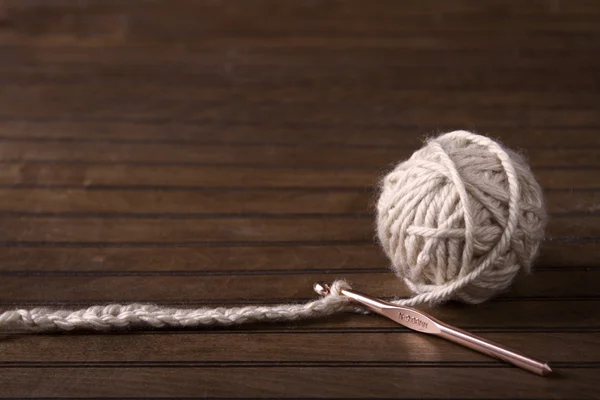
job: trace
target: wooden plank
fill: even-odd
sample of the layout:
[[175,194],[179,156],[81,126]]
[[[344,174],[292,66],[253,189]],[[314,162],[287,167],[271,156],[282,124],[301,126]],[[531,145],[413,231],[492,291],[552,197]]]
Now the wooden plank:
[[[92,218],[59,219],[53,218],[20,218],[2,217],[0,225],[0,241],[101,242],[181,242],[260,241],[260,242],[296,240],[330,241],[334,240],[349,241],[365,241],[373,237],[371,220],[352,218],[260,218],[223,218],[198,220],[184,219],[159,220],[155,219],[138,219],[134,220],[118,219],[104,220]],[[580,222],[590,225],[594,222],[587,219]]]
[[[59,246],[50,248],[36,247],[3,248],[0,252],[0,271],[103,271],[107,272],[146,271],[220,271],[224,273],[228,271],[259,270],[278,271],[284,273],[288,270],[298,273],[304,270],[346,269],[359,267],[370,268],[385,268],[388,263],[379,248],[372,244],[350,246],[338,245],[323,246],[315,245],[262,246],[258,247],[239,246],[191,247],[159,248],[145,248],[83,247],[67,248]],[[575,251],[575,255],[583,251]]]
[[[317,362],[339,363],[359,362],[400,362],[431,363],[490,362],[488,357],[440,339],[409,332],[391,334],[352,332],[345,334],[308,332],[301,334],[290,332],[222,331],[214,330],[205,332],[158,331],[128,335],[116,333],[110,334],[78,334],[67,337],[63,335],[15,335],[5,344],[0,346],[0,367],[19,364],[26,366],[31,363],[77,363],[92,362],[121,363],[133,360],[150,363],[155,362],[191,363],[236,362]],[[481,333],[484,338],[527,353],[542,356],[554,363],[576,362],[580,363],[597,361],[594,352],[600,351],[597,333],[505,333]]]
[[[316,103],[330,107],[335,104],[383,108],[388,104],[438,109],[444,108],[459,109],[467,107],[485,110],[496,107],[497,112],[509,107],[522,109],[524,103],[530,103],[534,109],[593,108],[595,94],[598,86],[594,80],[595,64],[580,68],[571,68],[564,71],[576,74],[567,82],[556,82],[551,90],[542,83],[552,77],[554,70],[535,65],[518,68],[514,66],[470,65],[445,67],[400,65],[383,68],[376,65],[358,66],[350,72],[340,69],[341,60],[333,58],[316,70],[296,65],[279,66],[276,60],[258,62],[261,58],[256,55],[253,63],[234,63],[224,71],[223,66],[228,60],[208,57],[196,62],[180,63],[167,70],[158,68],[151,64],[143,70],[136,69],[132,61],[116,56],[108,73],[100,61],[90,65],[78,63],[54,64],[42,68],[25,56],[16,56],[13,63],[0,66],[3,93],[11,94],[19,108],[25,101],[40,102],[51,96],[59,97],[59,105],[75,108],[77,95],[93,104],[111,99],[127,103],[149,95],[155,104],[160,101],[182,101],[207,108],[227,102],[255,106],[283,105],[300,109]],[[452,93],[452,103],[444,103],[444,98],[432,95],[431,89]],[[286,83],[285,88],[275,84],[265,73],[277,69],[275,78]],[[314,91],[301,90],[305,83],[318,84]],[[98,94],[90,99],[83,94],[86,89]],[[153,56],[146,61],[141,54],[137,62],[152,63]],[[519,85],[528,88],[509,96]],[[580,97],[567,89],[580,88]],[[415,77],[409,83],[403,79],[408,75]],[[380,90],[385,81],[389,86],[387,91]],[[256,85],[264,86],[264,91],[256,92]],[[534,96],[541,92],[545,94],[542,98]]]
[[[0,216],[0,242],[46,242],[53,243],[68,242],[87,243],[92,242],[125,243],[182,243],[259,242],[266,244],[270,242],[301,241],[329,241],[368,242],[374,236],[372,218],[357,218],[353,215],[325,217],[320,216],[280,217],[259,216],[242,218],[236,216],[188,218],[125,218],[118,216],[114,218],[75,217],[71,218],[41,217],[22,217]],[[550,240],[556,240],[600,237],[600,216],[591,215],[583,217],[572,216],[551,218],[545,233]]]
[[[40,303],[99,302],[148,302],[185,303],[191,301],[195,305],[231,303],[273,303],[303,301],[316,297],[312,290],[314,282],[329,281],[342,277],[368,293],[375,293],[384,297],[407,297],[412,294],[397,277],[384,271],[377,273],[346,272],[342,275],[334,273],[309,273],[278,275],[270,274],[236,275],[232,273],[222,276],[124,276],[40,276],[33,274],[22,276],[5,274],[0,282],[0,301],[6,304],[24,302]],[[600,279],[600,269],[588,270],[549,270],[539,271],[534,275],[523,276],[516,280],[514,286],[503,297],[514,299],[527,298],[548,300],[566,298],[597,298],[597,283]],[[264,288],[269,288],[267,295]]]
[[[424,124],[419,126],[404,125],[376,126],[375,122],[367,121],[360,124],[345,124],[343,120],[333,124],[314,124],[298,123],[281,125],[265,119],[256,125],[241,124],[231,120],[226,124],[186,123],[176,120],[166,120],[146,123],[140,120],[124,121],[120,120],[102,122],[97,119],[80,116],[76,121],[63,119],[51,118],[38,121],[24,121],[18,118],[10,120],[0,120],[0,134],[3,140],[29,140],[38,141],[41,146],[56,141],[63,143],[85,141],[100,144],[104,141],[113,144],[125,143],[141,145],[151,143],[189,145],[205,145],[212,144],[244,146],[250,149],[279,146],[308,147],[324,147],[339,149],[358,147],[364,150],[371,148],[389,148],[415,151],[421,147],[426,138],[462,127],[456,125],[450,126]],[[513,149],[526,149],[529,156],[541,149],[588,149],[597,148],[597,128],[572,126],[559,128],[549,125],[544,127],[507,125],[503,128],[498,127],[492,128],[485,124],[463,126],[497,139]],[[572,140],[565,144],[565,136]]]
[[[545,87],[539,78],[531,82],[523,81],[519,74],[536,71],[547,77],[558,65],[549,63],[559,57],[569,56],[561,60],[560,70],[574,73],[568,80],[554,79],[551,87],[568,87],[579,81],[575,71],[587,73],[598,65],[598,61],[588,47],[595,46],[596,32],[563,33],[559,35],[550,33],[543,34],[546,44],[548,39],[558,40],[562,37],[577,49],[586,46],[586,51],[572,51],[554,47],[542,49],[530,44],[517,54],[512,43],[478,39],[478,44],[464,45],[473,34],[466,32],[448,36],[448,30],[425,35],[419,40],[402,35],[391,38],[322,39],[278,37],[261,38],[221,37],[210,35],[210,40],[185,44],[185,46],[169,46],[137,43],[129,46],[120,40],[98,42],[90,38],[75,38],[68,35],[51,38],[33,35],[0,39],[4,52],[12,57],[0,67],[0,71],[14,71],[18,65],[34,73],[39,70],[40,63],[48,67],[47,74],[58,74],[69,82],[97,71],[96,78],[120,76],[118,72],[129,74],[136,83],[134,71],[139,71],[141,77],[154,76],[167,66],[185,75],[194,74],[193,67],[220,66],[212,71],[213,76],[231,76],[237,67],[247,66],[294,69],[310,68],[311,73],[319,73],[311,59],[318,61],[319,67],[347,66],[350,58],[354,70],[376,66],[382,73],[394,68],[411,68],[415,71],[424,71],[435,82],[442,82],[437,75],[450,72],[463,83],[470,82],[466,90],[482,90],[488,86],[499,86],[490,79],[484,80],[485,87],[475,85],[476,81],[487,74],[494,74],[506,82],[524,82],[518,93],[541,90],[549,92],[548,81]],[[222,52],[224,46],[243,47],[243,51]],[[63,77],[61,70],[74,72],[73,78]],[[264,81],[265,88],[277,87],[273,82]],[[445,82],[445,86],[460,89],[456,83]],[[471,68],[480,73],[468,78]],[[354,81],[355,85],[368,86],[367,82]],[[339,68],[346,76],[351,69]],[[382,81],[378,80],[370,83],[380,85]],[[399,79],[390,74],[387,78]],[[175,81],[182,81],[175,77],[170,77]],[[412,89],[424,89],[415,85]],[[209,80],[205,85],[213,85]],[[408,86],[412,81],[406,80]]]
[[[467,0],[455,0],[451,2],[440,3],[434,0],[427,0],[403,5],[400,12],[394,7],[388,7],[395,16],[403,16],[417,14],[430,14],[433,5],[439,13],[448,14],[484,14],[507,13],[524,16],[528,16],[532,13],[552,16],[559,12],[563,14],[598,13],[598,7],[594,1],[586,0],[574,0],[564,4],[557,4],[548,0],[535,0],[519,5],[518,10],[514,9],[515,3],[498,0],[489,0],[482,4],[475,4]],[[360,2],[354,0],[347,2],[333,2],[323,5],[324,10],[345,10],[342,15],[357,13],[356,9]],[[222,9],[228,6],[224,5],[202,2],[196,2],[192,0],[174,0],[173,3],[181,7],[204,10],[214,8]],[[32,2],[22,2],[18,0],[4,0],[4,4],[10,9],[34,9],[45,8],[43,4]],[[85,5],[94,12],[106,9],[106,6],[114,7],[122,4],[114,0],[88,0]],[[55,6],[82,9],[83,5],[74,0],[66,0]],[[310,2],[302,1],[290,6],[290,12],[301,10],[312,5]],[[378,10],[365,10],[359,8],[364,14],[359,14],[365,16],[379,16]],[[257,1],[257,5],[264,7],[278,3],[272,0],[264,1]],[[378,2],[382,7],[396,5],[394,1],[386,0],[382,0]],[[141,1],[132,5],[148,5],[149,1]],[[152,7],[159,8],[160,4],[153,3]],[[286,9],[276,11],[285,15]],[[125,6],[131,7],[132,3]]]
[[[123,32],[121,36],[131,40],[172,43],[175,39],[193,41],[201,34],[218,32],[224,34],[243,36],[253,34],[263,36],[277,32],[283,35],[296,31],[306,34],[321,35],[327,31],[333,36],[370,32],[367,28],[373,27],[373,33],[392,31],[413,31],[426,26],[430,29],[439,29],[440,21],[450,30],[484,33],[506,27],[507,20],[522,27],[526,31],[565,30],[571,32],[596,30],[593,22],[598,20],[597,14],[578,13],[574,15],[566,13],[557,18],[550,12],[557,9],[548,3],[530,8],[525,12],[517,12],[512,5],[498,5],[494,7],[472,7],[467,11],[444,13],[440,19],[440,11],[433,15],[424,13],[425,8],[419,8],[417,13],[403,13],[404,7],[397,7],[391,2],[386,2],[371,10],[366,10],[357,2],[332,2],[317,9],[315,4],[305,1],[289,7],[278,7],[276,1],[260,2],[251,10],[239,6],[240,2],[233,2],[225,4],[184,2],[178,1],[178,6],[169,7],[166,14],[164,4],[151,2],[109,3],[88,2],[84,8],[74,0],[49,7],[25,7],[12,4],[10,9],[14,15],[15,25],[14,30],[19,33],[39,33],[40,19],[46,16],[72,15],[70,19],[45,25],[45,37],[62,36],[82,38],[83,33],[92,34]],[[253,23],[268,9],[274,18],[261,24]],[[315,18],[305,19],[296,17],[310,12]],[[378,21],[377,25],[364,23],[374,19]],[[106,20],[123,14],[130,18],[118,18]],[[438,9],[437,3],[428,2],[432,8]],[[497,18],[497,12],[503,13],[505,18]],[[175,31],[167,35],[168,28]],[[390,12],[380,12],[383,8]]]
[[[44,189],[0,189],[0,196],[3,200],[1,211],[53,213],[69,212],[76,213],[125,213],[134,210],[141,213],[159,213],[242,214],[246,213],[269,214],[328,214],[345,213],[368,214],[372,212],[372,205],[376,198],[376,194],[370,191],[331,191],[327,190],[317,191],[294,189],[277,191],[271,190],[246,190],[242,193],[235,190],[219,190],[193,191],[180,190],[170,191],[154,190],[130,191],[126,190]],[[563,192],[552,192],[548,194],[548,203],[563,211],[568,207],[583,207],[572,211],[592,211],[596,198],[600,199],[600,191],[581,192],[581,196]],[[580,202],[572,202],[568,199],[578,199]],[[242,194],[245,201],[239,201]]]
[[[346,124],[376,121],[376,125],[403,124],[417,125],[422,124],[473,126],[480,124],[490,124],[501,126],[508,121],[520,119],[523,111],[516,108],[470,108],[449,106],[433,110],[421,107],[386,107],[382,104],[366,107],[362,104],[340,103],[318,104],[313,103],[289,104],[274,102],[256,104],[241,100],[207,105],[187,100],[185,106],[195,110],[192,117],[183,117],[171,99],[164,97],[160,88],[155,88],[152,94],[125,91],[105,96],[83,97],[70,87],[66,90],[54,89],[29,93],[20,87],[2,89],[11,100],[3,107],[0,118],[19,116],[23,118],[73,118],[79,115],[98,118],[120,118],[148,120],[164,119],[189,120],[205,123],[225,123],[231,119],[251,124],[260,123],[268,118],[281,124],[300,122],[305,123],[333,123],[344,120]],[[594,108],[569,107],[556,109],[546,109],[532,108],[528,110],[526,122],[543,121],[546,125],[569,126],[576,124],[583,126],[600,126],[600,117]],[[346,84],[348,79],[363,81],[372,76],[376,70],[362,76],[349,77],[344,81],[342,75],[309,76],[303,79],[294,73],[282,73],[283,76],[265,76],[262,80],[275,79],[284,82],[289,79],[297,80],[301,85],[318,85],[323,81],[340,80],[338,84]],[[246,80],[255,80],[255,84],[261,81],[256,74],[248,74]],[[590,79],[583,78],[587,87]],[[143,102],[150,97],[153,102]],[[416,77],[412,84],[418,84]]]
[[[253,246],[247,245],[231,246],[227,244],[208,246],[149,246],[131,244],[127,246],[105,244],[101,247],[94,243],[75,246],[67,244],[53,243],[47,246],[23,243],[16,247],[4,247],[0,253],[0,271],[15,274],[61,275],[102,276],[137,274],[142,275],[214,275],[231,273],[240,274],[246,273],[281,274],[323,273],[328,274],[336,273],[342,276],[349,272],[376,272],[387,271],[390,263],[378,246],[374,244],[302,244],[296,243]],[[536,269],[543,270],[552,269],[575,270],[584,268],[593,269],[599,267],[600,249],[596,242],[547,242],[542,244],[540,257],[536,263]]]
[[[153,167],[134,165],[87,165],[74,167],[69,165],[42,165],[22,163],[8,165],[0,170],[0,185],[32,185],[46,187],[65,185],[84,187],[120,186],[135,187],[203,187],[286,188],[337,188],[370,189],[387,172],[383,169],[377,172],[356,168],[270,168],[218,166],[212,167],[168,166]],[[598,189],[597,177],[598,170],[592,169],[576,169],[574,170],[538,170],[535,175],[541,186],[548,190],[563,189]]]
[[[266,397],[271,398],[395,398],[404,399],[427,398],[464,399],[496,399],[499,392],[506,398],[533,398],[558,399],[568,397],[576,393],[579,398],[595,398],[598,391],[597,368],[563,368],[561,373],[562,379],[543,379],[514,368],[484,365],[458,366],[453,368],[427,367],[408,367],[396,365],[378,367],[357,365],[344,367],[334,366],[274,366],[267,368],[256,366],[244,366],[233,368],[226,365],[176,368],[158,365],[153,367],[137,368],[123,364],[96,367],[90,364],[83,368],[67,365],[63,366],[0,368],[0,372],[6,381],[0,388],[0,396],[12,397],[21,395],[24,388],[31,388],[27,394],[38,398],[52,392],[53,396],[76,397],[91,397],[164,398],[183,397],[197,399]],[[469,385],[456,385],[456,382],[469,382]],[[472,379],[475,371],[478,379]]]
[[[277,104],[305,107],[316,103],[328,106],[339,103],[355,106],[371,107],[375,105],[400,104],[408,106],[416,104],[424,108],[467,108],[474,109],[497,108],[522,108],[524,103],[530,103],[535,109],[576,108],[593,109],[598,96],[593,90],[574,93],[566,91],[550,91],[541,96],[539,91],[525,90],[516,93],[503,89],[491,90],[472,89],[452,92],[452,105],[443,97],[432,95],[431,91],[423,88],[380,91],[371,89],[360,81],[343,88],[330,82],[310,91],[298,85],[284,86],[267,85],[258,92],[253,88],[246,85],[217,85],[214,81],[207,85],[206,79],[220,62],[204,67],[191,62],[168,70],[157,68],[141,69],[119,64],[110,74],[95,64],[83,68],[80,64],[73,65],[28,63],[25,57],[12,67],[0,64],[0,78],[7,92],[17,91],[18,98],[24,99],[46,93],[64,94],[69,105],[74,105],[74,98],[90,91],[98,93],[94,100],[118,98],[124,102],[155,95],[159,90],[163,97],[173,101],[190,102],[208,107],[230,102],[255,106]],[[554,70],[535,68],[485,68],[471,67],[468,74],[449,68],[444,75],[458,74],[457,79],[473,79],[472,74],[485,81],[498,76],[513,76],[519,72],[524,80],[532,76],[548,76]],[[334,65],[325,65],[320,68],[320,74],[334,76],[339,79],[339,68]],[[406,67],[395,67],[394,72],[400,75],[416,74],[416,68]],[[588,70],[579,70],[579,79],[592,80],[596,67]],[[422,75],[440,73],[438,68],[421,68],[417,71]],[[362,74],[376,74],[376,67],[364,67],[359,70]],[[257,75],[253,68],[245,67],[240,70],[241,75]],[[289,67],[285,71],[300,77],[301,70]],[[123,62],[117,59],[114,63]]]
[[[94,164],[159,165],[222,165],[280,167],[351,167],[369,169],[386,168],[410,157],[415,149],[408,148],[341,148],[334,151],[328,147],[307,147],[257,146],[250,149],[246,146],[141,143],[38,142],[34,141],[21,142],[9,140],[0,146],[0,163],[70,164],[87,165]],[[539,149],[530,148],[525,154],[532,169],[589,168],[600,168],[599,150],[594,148],[566,149],[547,148]]]
[[[56,189],[0,188],[1,205],[0,214],[14,213],[33,214],[55,213],[67,216],[85,215],[102,217],[106,214],[135,214],[159,217],[193,214],[208,216],[212,214],[237,214],[242,217],[246,214],[278,215],[287,214],[316,214],[321,215],[334,214],[358,214],[371,219],[378,194],[376,191],[352,191],[287,189],[281,190],[243,190],[244,202],[239,202],[241,191],[220,189],[199,191],[181,190],[116,190]],[[552,214],[594,214],[600,211],[600,190],[574,191],[546,191],[545,196],[547,211]]]

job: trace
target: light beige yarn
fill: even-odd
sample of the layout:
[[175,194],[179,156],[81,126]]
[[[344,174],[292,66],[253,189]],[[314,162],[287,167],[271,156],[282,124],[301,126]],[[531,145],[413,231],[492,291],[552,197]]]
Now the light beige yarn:
[[322,298],[302,304],[283,304],[268,306],[223,307],[188,309],[167,308],[156,305],[135,303],[124,305],[118,304],[100,305],[78,310],[53,310],[45,308],[7,310],[0,314],[0,328],[7,330],[20,330],[37,332],[54,331],[93,330],[102,331],[120,329],[175,328],[196,328],[216,326],[227,326],[258,322],[279,322],[322,317],[345,311],[352,311],[357,309],[339,292],[350,287],[344,280],[339,280],[332,284],[330,293]]
[[377,204],[377,233],[383,249],[392,262],[393,270],[417,296],[396,302],[405,305],[458,300],[468,303],[480,303],[507,289],[520,270],[530,271],[544,233],[547,218],[541,189],[523,158],[489,138],[465,131],[454,131],[430,140],[408,160],[400,163],[383,179],[380,197]]
[[[455,131],[431,140],[408,160],[399,164],[383,179],[381,194],[377,206],[377,232],[383,248],[392,262],[394,271],[416,295],[409,299],[401,299],[393,302],[402,305],[414,305],[427,302],[434,303],[455,299],[470,303],[479,303],[508,288],[521,268],[529,272],[542,238],[547,219],[541,190],[525,162],[521,157],[488,138],[465,131]],[[340,291],[351,288],[344,280],[332,283],[329,295],[307,303],[223,308],[174,309],[149,304],[101,305],[73,311],[41,308],[7,310],[0,313],[0,328],[32,331],[137,329],[169,327],[174,328],[228,325],[265,321],[292,321],[300,319],[321,317],[344,311],[360,311]]]

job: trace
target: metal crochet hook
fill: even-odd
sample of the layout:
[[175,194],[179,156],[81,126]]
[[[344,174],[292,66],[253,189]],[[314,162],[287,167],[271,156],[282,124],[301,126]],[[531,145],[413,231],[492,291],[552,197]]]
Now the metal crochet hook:
[[[553,372],[547,362],[521,355],[515,351],[446,324],[419,310],[405,306],[401,306],[374,298],[353,290],[342,289],[340,293],[349,299],[362,305],[369,309],[413,330],[434,335],[440,337],[511,364],[523,369],[545,377]],[[322,283],[318,283],[313,286],[316,293],[323,296],[329,294],[331,287]]]

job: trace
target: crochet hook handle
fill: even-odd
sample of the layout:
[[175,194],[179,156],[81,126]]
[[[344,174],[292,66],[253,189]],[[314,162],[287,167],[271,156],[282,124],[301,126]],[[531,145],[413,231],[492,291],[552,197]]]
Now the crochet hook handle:
[[[446,324],[423,312],[411,307],[401,306],[381,300],[353,290],[342,289],[341,294],[353,301],[371,310],[413,330],[438,336],[471,349],[506,362],[533,373],[543,376],[551,375],[552,371],[547,362],[533,358],[525,356],[515,351]],[[314,285],[314,290],[321,295],[329,294],[329,285],[318,283]]]

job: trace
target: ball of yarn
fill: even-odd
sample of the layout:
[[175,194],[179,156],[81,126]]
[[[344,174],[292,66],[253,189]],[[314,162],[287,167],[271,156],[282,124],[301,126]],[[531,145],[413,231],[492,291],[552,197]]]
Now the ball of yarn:
[[457,300],[469,303],[480,303],[507,289],[521,269],[530,271],[544,233],[547,218],[541,189],[524,159],[487,137],[464,131],[454,131],[430,140],[409,159],[399,164],[383,179],[380,197],[377,204],[377,229],[379,241],[392,263],[394,271],[416,295],[404,304],[437,303],[447,300]]

